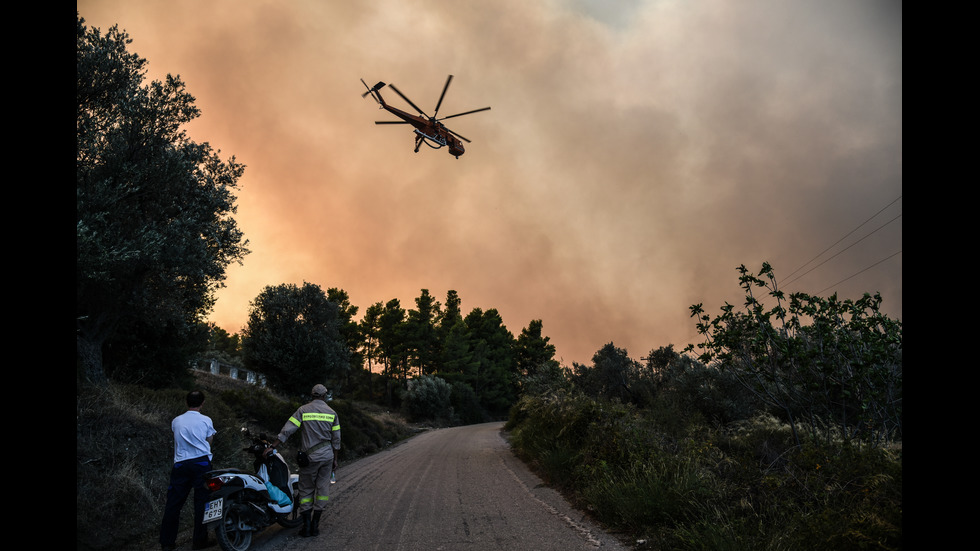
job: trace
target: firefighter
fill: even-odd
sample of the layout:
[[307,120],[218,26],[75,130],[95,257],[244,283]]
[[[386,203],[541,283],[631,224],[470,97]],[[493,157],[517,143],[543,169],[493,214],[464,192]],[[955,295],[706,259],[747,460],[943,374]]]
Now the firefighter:
[[318,523],[328,501],[331,475],[337,463],[337,453],[341,446],[341,435],[339,419],[336,413],[326,402],[327,389],[321,384],[316,384],[311,391],[311,401],[299,408],[285,423],[272,447],[266,450],[266,455],[281,443],[285,443],[289,436],[302,428],[300,451],[298,461],[300,466],[299,480],[298,509],[303,522],[299,535],[305,537],[319,535]]

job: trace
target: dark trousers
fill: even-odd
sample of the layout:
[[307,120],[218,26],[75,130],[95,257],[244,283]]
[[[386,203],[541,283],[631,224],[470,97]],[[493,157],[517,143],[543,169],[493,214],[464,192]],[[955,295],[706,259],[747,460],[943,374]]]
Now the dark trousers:
[[193,488],[194,494],[194,519],[193,542],[198,543],[207,543],[207,530],[203,524],[204,509],[210,494],[204,486],[204,474],[211,470],[211,464],[207,456],[202,457],[182,462],[174,465],[171,476],[160,534],[160,544],[164,546],[172,546],[176,544],[180,512]]

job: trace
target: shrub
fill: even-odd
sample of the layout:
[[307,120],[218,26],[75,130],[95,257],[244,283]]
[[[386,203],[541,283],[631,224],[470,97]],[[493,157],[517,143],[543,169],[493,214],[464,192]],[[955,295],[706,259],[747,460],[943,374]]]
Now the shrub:
[[688,355],[678,354],[670,344],[648,353],[646,368],[648,374],[644,377],[654,389],[648,392],[651,396],[641,405],[652,408],[660,408],[678,423],[696,422],[701,418],[722,424],[749,418],[759,409],[760,403],[731,373],[704,364]]
[[435,376],[422,376],[410,381],[406,395],[408,412],[411,419],[415,420],[438,419],[449,419],[452,415],[451,399],[452,387],[444,380]]
[[[722,313],[713,319],[705,313],[701,304],[691,306],[692,315],[698,319],[697,328],[706,341],[698,346],[705,352],[699,357],[706,363],[714,361],[770,406],[779,410],[796,432],[798,423],[812,429],[820,429],[821,424],[832,424],[839,435],[873,445],[880,445],[892,439],[902,439],[902,322],[887,317],[880,312],[881,296],[866,294],[858,300],[839,300],[835,294],[826,299],[802,293],[785,294],[778,289],[772,267],[765,262],[758,275],[753,275],[743,266],[739,267],[741,288],[747,293],[742,312],[729,303],[722,307]],[[757,288],[764,289],[766,297],[756,297]]]
[[[547,482],[560,488],[609,527],[649,541],[653,548],[684,550],[744,550],[901,549],[902,485],[901,450],[861,447],[842,440],[822,436],[797,444],[792,427],[767,414],[726,426],[706,426],[692,421],[663,428],[658,415],[616,401],[600,400],[573,393],[556,393],[545,396],[521,398],[507,424],[515,451],[540,472]],[[806,434],[817,430],[805,427]]]

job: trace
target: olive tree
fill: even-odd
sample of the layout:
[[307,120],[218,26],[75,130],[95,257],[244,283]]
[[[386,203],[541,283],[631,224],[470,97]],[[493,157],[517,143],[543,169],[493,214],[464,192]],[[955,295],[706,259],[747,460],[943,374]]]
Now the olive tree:
[[[80,380],[100,384],[107,380],[102,354],[106,343],[114,343],[114,358],[127,357],[118,350],[127,347],[149,362],[155,353],[146,353],[147,343],[164,355],[185,346],[191,335],[200,337],[200,345],[207,345],[207,331],[200,328],[214,304],[214,292],[224,284],[226,266],[244,259],[247,244],[232,215],[236,213],[235,189],[245,167],[232,158],[224,162],[208,143],[190,141],[182,127],[200,114],[183,82],[174,76],[144,84],[146,60],[128,51],[129,36],[114,26],[105,34],[85,26],[84,19],[77,17],[76,276],[77,351]],[[163,367],[186,372],[186,363],[170,357]]]

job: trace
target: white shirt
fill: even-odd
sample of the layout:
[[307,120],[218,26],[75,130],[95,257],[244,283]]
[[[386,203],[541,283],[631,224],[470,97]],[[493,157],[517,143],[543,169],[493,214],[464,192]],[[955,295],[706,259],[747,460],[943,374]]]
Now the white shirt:
[[210,460],[212,458],[211,447],[207,439],[217,433],[210,418],[197,411],[190,410],[175,418],[172,423],[172,429],[174,433],[174,463],[207,455]]

